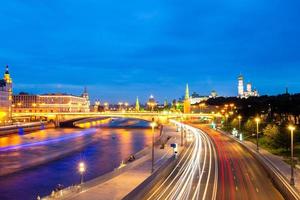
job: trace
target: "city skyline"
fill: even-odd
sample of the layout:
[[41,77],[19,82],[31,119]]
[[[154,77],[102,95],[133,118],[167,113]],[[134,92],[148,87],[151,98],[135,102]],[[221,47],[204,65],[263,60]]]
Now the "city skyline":
[[134,102],[138,95],[143,102],[152,94],[159,100],[178,98],[184,94],[185,84],[189,83],[191,90],[207,96],[213,89],[223,96],[236,96],[236,77],[242,73],[261,93],[270,95],[284,93],[287,86],[292,94],[300,91],[300,85],[298,80],[300,57],[298,51],[300,29],[298,25],[299,13],[297,12],[298,2],[257,1],[228,1],[217,6],[212,3],[193,2],[183,5],[179,2],[169,4],[159,1],[149,3],[141,2],[126,4],[119,2],[97,2],[91,1],[83,5],[69,0],[67,10],[60,1],[34,3],[15,1],[3,2],[0,12],[1,35],[0,62],[1,66],[9,65],[14,79],[14,92],[44,93],[53,92],[65,92],[75,94],[80,94],[84,85],[88,87],[92,100],[97,99],[104,101],[116,102],[120,100]]

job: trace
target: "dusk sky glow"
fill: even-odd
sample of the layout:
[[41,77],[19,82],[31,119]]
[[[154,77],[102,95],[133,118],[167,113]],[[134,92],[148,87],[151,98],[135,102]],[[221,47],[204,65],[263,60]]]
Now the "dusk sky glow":
[[64,92],[80,95],[84,86],[88,87],[92,100],[96,98],[108,102],[127,101],[133,103],[137,95],[143,102],[152,94],[160,101],[181,97],[184,93],[185,84],[189,83],[191,92],[195,91],[203,95],[208,95],[214,88],[220,95],[237,96],[237,77],[241,72],[261,94],[282,94],[287,86],[292,93],[300,93],[300,11],[300,1],[296,0],[285,1],[279,0],[230,0],[190,1],[168,0],[137,1],[111,0],[107,1],[89,0],[82,1],[66,0],[41,1],[35,0],[10,0],[1,2],[0,11],[0,61],[1,71],[5,71],[5,65],[9,65],[14,84],[14,92],[23,91],[33,93]]

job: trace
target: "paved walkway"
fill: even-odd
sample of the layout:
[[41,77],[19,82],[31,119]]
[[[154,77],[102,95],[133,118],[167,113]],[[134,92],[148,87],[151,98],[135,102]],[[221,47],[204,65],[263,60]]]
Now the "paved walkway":
[[[287,178],[288,182],[290,179],[291,171],[291,167],[285,162],[284,162],[282,157],[272,154],[266,150],[262,148],[261,147],[259,151],[261,155],[262,155],[272,163],[274,167],[278,169],[282,174],[283,176]],[[300,170],[296,168],[294,170],[295,186],[299,193],[300,189]],[[253,143],[249,141],[245,141],[244,143],[250,148],[254,150],[256,150],[256,145]]]
[[[69,195],[63,199],[86,200],[86,199],[93,200],[116,200],[121,199],[124,197],[139,185],[151,175],[151,152],[149,148],[149,153],[145,156],[148,158],[139,158],[146,160],[138,165],[105,182],[99,184],[77,194]],[[164,134],[172,137],[168,142],[164,150],[160,149],[159,144],[155,148],[155,169],[159,168],[164,162],[173,155],[173,151],[169,144],[176,142],[179,143],[180,137],[179,133],[173,128],[169,127],[164,127]]]
[[[288,180],[288,182],[290,181],[291,169],[290,165],[283,161],[283,158],[279,156],[275,155],[264,149],[260,147],[260,151],[259,149],[260,154],[270,162],[271,162],[276,169],[280,171],[283,176]],[[299,193],[300,193],[300,170],[297,168],[294,169],[295,186]],[[249,141],[243,141],[244,144],[249,148],[255,151],[256,151],[256,144],[253,143]],[[230,135],[233,137],[231,134]],[[234,139],[236,139],[235,137]]]

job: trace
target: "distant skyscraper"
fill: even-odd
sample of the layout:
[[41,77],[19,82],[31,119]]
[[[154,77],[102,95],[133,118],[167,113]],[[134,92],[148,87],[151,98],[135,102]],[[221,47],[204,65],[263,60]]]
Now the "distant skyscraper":
[[189,88],[187,83],[186,88],[185,94],[184,105],[184,113],[190,113],[191,111],[191,105],[189,93]]

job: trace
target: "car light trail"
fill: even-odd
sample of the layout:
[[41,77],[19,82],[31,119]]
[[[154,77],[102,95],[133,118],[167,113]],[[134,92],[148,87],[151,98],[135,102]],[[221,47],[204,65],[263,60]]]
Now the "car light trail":
[[[172,120],[170,121],[178,127],[183,127],[184,125],[185,130],[190,132],[190,140],[192,137],[192,141],[189,143],[184,152],[180,157],[176,166],[168,176],[151,194],[148,199],[164,200],[162,199],[185,199],[189,200],[200,199],[216,199],[217,192],[218,172],[218,166],[216,152],[214,148],[213,144],[211,140],[205,133],[200,130],[190,126],[182,124],[176,121]],[[213,185],[212,192],[208,195],[208,189],[210,185]]]

